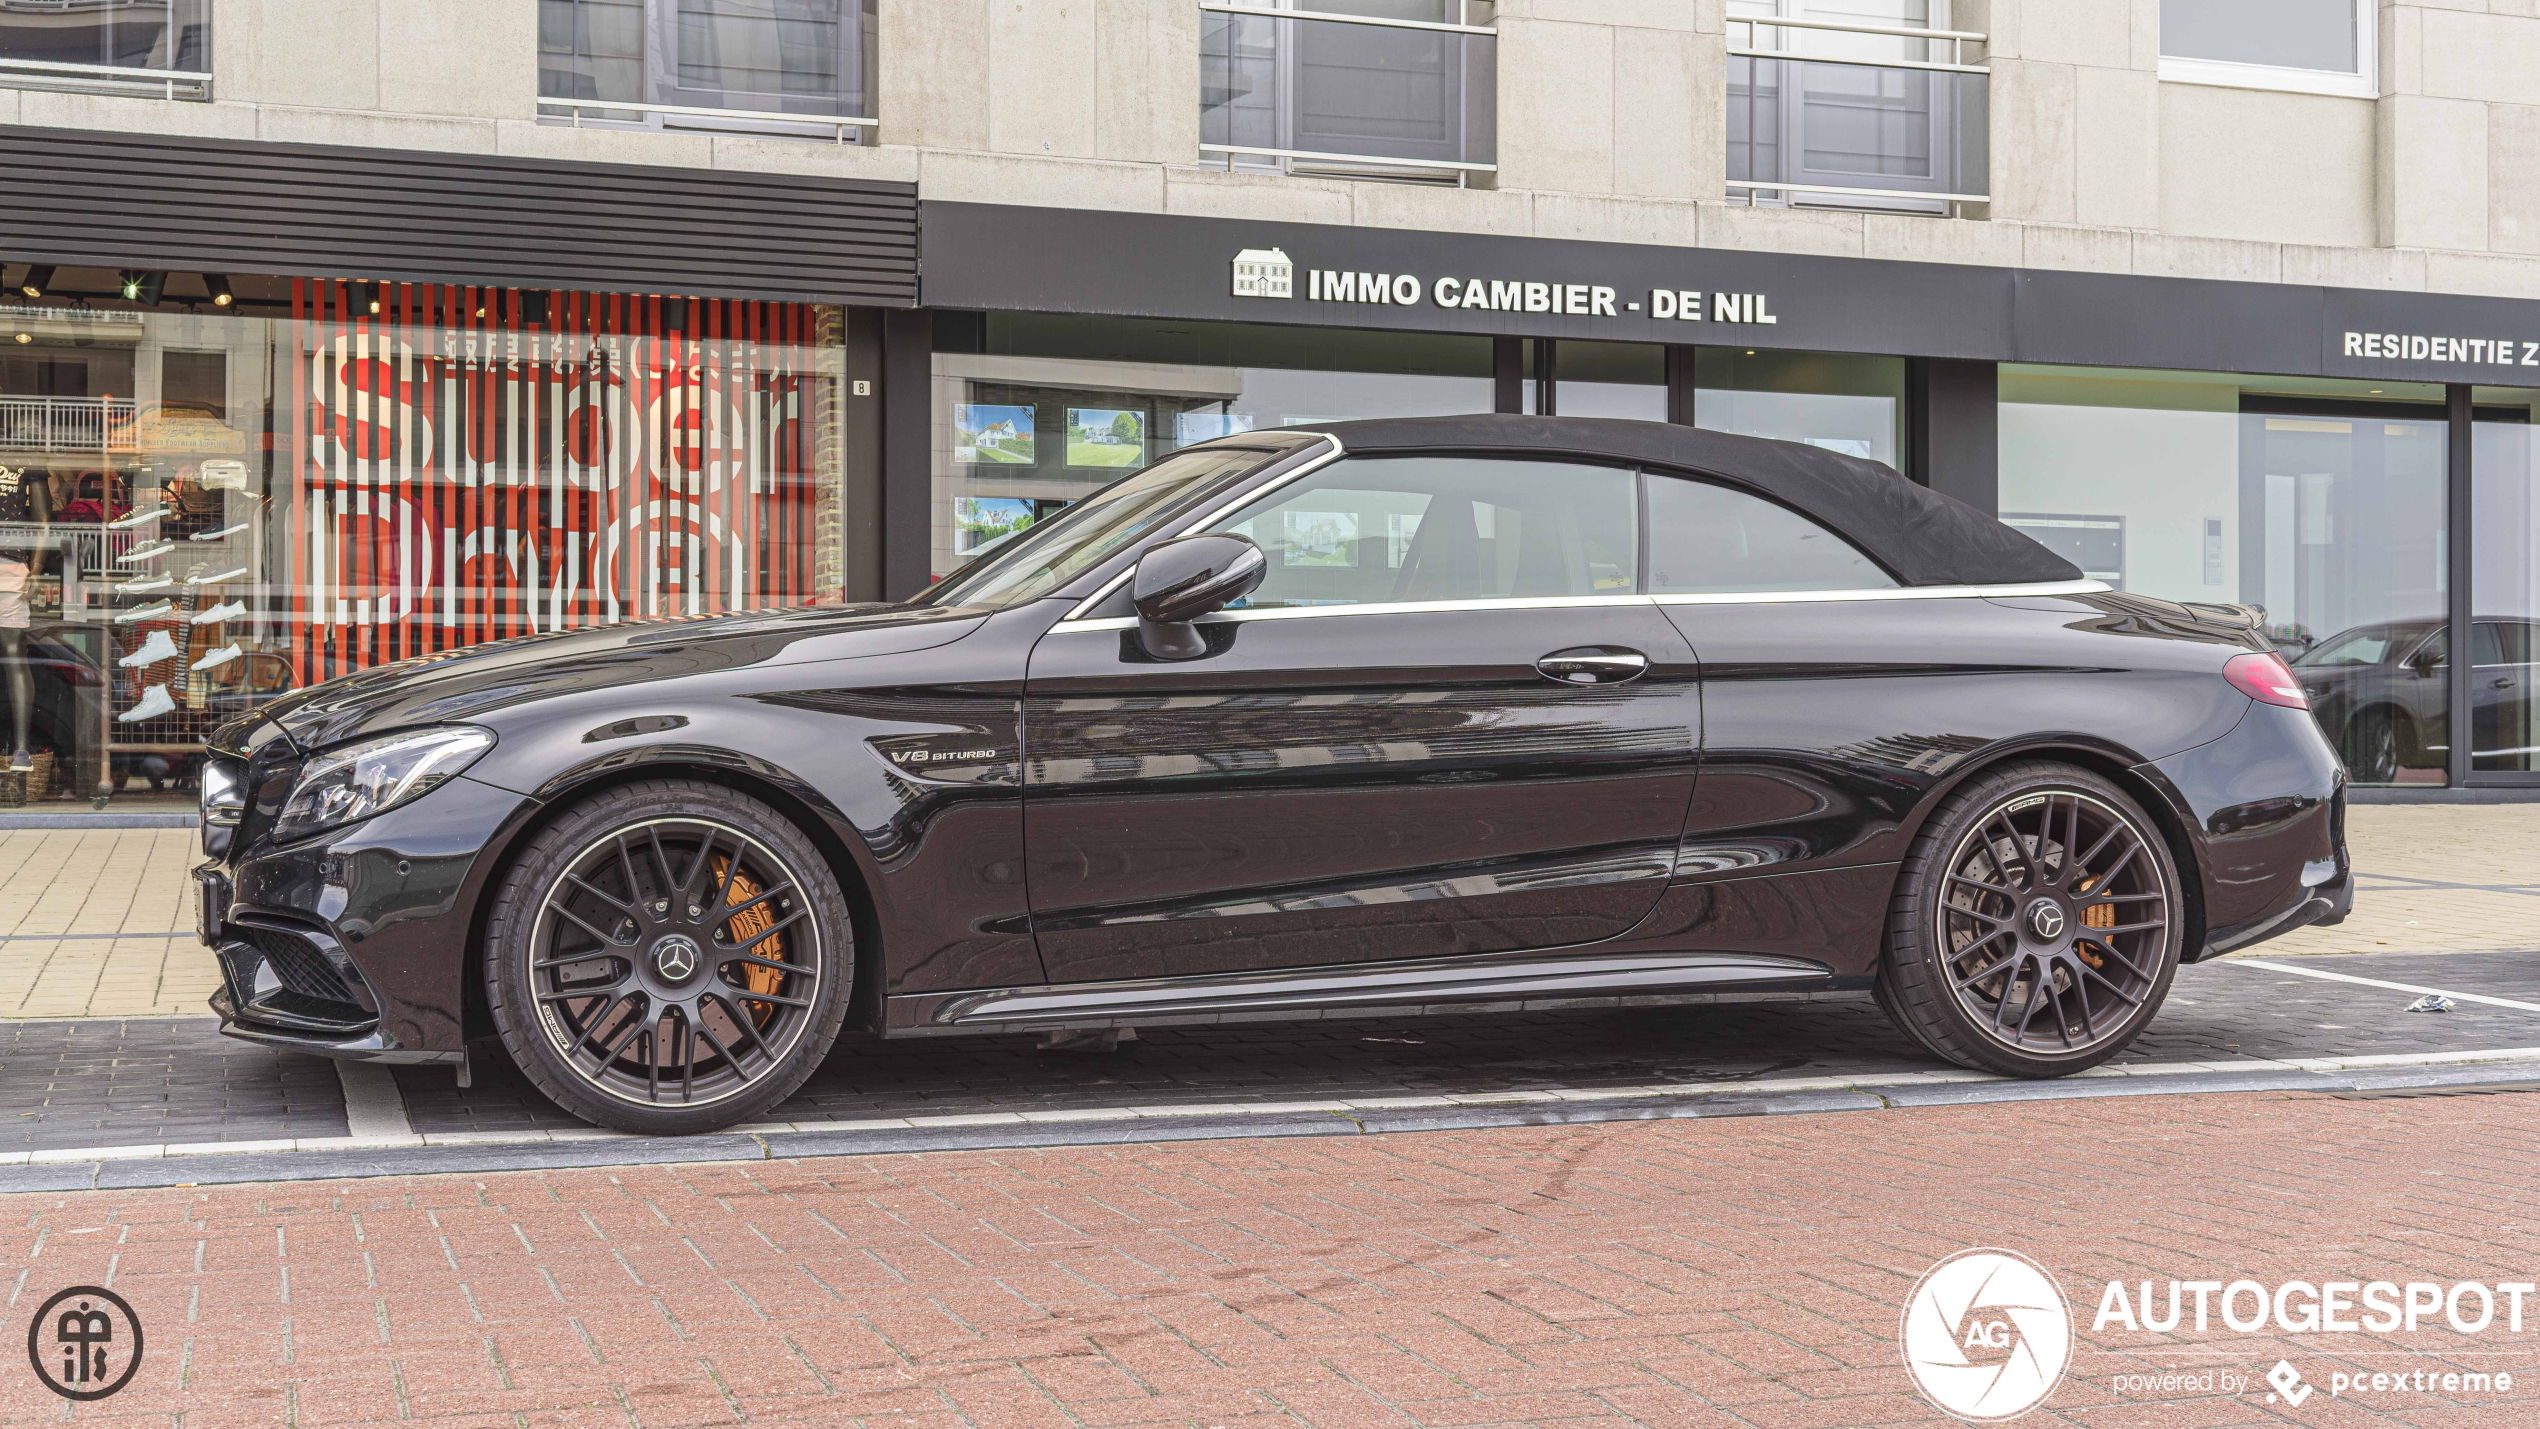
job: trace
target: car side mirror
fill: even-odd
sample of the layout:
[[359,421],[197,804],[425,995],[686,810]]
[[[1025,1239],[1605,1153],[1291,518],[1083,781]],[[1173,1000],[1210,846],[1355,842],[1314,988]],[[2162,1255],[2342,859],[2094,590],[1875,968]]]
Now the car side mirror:
[[1207,654],[1206,641],[1191,623],[1195,618],[1221,609],[1258,588],[1267,573],[1267,559],[1256,543],[1239,535],[1205,534],[1168,541],[1147,550],[1136,566],[1131,585],[1132,602],[1138,614],[1141,644],[1149,655],[1160,660],[1187,660]]

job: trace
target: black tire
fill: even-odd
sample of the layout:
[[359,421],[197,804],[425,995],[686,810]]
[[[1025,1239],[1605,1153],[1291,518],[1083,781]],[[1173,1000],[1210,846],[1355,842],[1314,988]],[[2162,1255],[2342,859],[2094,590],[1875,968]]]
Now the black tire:
[[2348,728],[2346,756],[2352,778],[2361,783],[2380,784],[2393,782],[2400,764],[2398,723],[2390,709],[2376,707],[2357,714]]
[[1877,1001],[1902,1031],[1945,1060],[1976,1070],[2032,1079],[2062,1076],[2094,1066],[2121,1051],[2156,1014],[2178,968],[2186,902],[2176,862],[2156,823],[2123,790],[2089,770],[2026,759],[1986,772],[1948,798],[1921,830],[1899,872],[1876,989]]
[[801,830],[761,802],[721,785],[656,778],[594,794],[539,833],[515,856],[497,886],[484,947],[485,992],[500,1039],[524,1074],[561,1108],[599,1125],[648,1134],[689,1134],[749,1121],[789,1097],[826,1057],[843,1027],[850,999],[854,953],[848,905],[833,870]]

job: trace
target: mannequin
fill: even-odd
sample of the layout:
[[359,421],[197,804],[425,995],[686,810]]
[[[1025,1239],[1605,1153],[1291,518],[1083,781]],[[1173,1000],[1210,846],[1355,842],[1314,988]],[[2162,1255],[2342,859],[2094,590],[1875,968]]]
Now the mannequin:
[[45,528],[53,519],[49,480],[0,465],[0,522],[38,527],[32,540],[0,534],[0,666],[5,666],[5,683],[11,718],[8,770],[21,773],[33,770],[28,741],[34,701],[32,673],[27,658],[27,635],[32,622],[31,587],[45,547]]

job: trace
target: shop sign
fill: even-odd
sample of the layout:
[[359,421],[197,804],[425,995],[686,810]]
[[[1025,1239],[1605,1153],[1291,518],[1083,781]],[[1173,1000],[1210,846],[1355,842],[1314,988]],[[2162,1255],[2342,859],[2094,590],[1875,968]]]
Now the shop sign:
[[[1603,318],[1774,325],[1780,318],[1771,312],[1769,294],[1721,292],[1669,287],[1641,290],[1627,299],[1617,286],[1494,276],[1438,275],[1313,268],[1306,273],[1305,297],[1307,301],[1390,307],[1420,307]],[[1294,299],[1294,263],[1283,249],[1247,248],[1234,255],[1232,291],[1236,297]]]
[[2463,363],[2502,366],[2540,367],[2540,341],[2520,340],[2509,337],[2468,337],[2402,333],[2347,331],[2343,335],[2343,356],[2351,358],[2382,358],[2423,362]]

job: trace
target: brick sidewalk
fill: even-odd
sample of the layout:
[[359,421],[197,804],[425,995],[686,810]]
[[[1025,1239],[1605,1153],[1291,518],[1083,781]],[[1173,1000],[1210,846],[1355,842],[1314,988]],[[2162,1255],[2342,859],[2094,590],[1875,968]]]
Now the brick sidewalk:
[[[2389,1422],[2430,1426],[2540,1422],[2540,1324],[2471,1340],[2440,1328],[2406,1336],[2093,1333],[2092,1312],[2106,1279],[2528,1281],[2540,1252],[2526,1192],[2540,1141],[2540,1095],[2399,1099],[2287,1096],[2167,1099],[2149,1111],[2072,1101],[1831,1118],[1639,1123],[1328,1141],[1247,1141],[4,1198],[0,1218],[15,1316],[72,1283],[107,1283],[142,1316],[150,1352],[131,1389],[75,1413],[84,1422],[666,1426],[774,1422],[916,1425],[1474,1425],[1570,1422],[1808,1427],[1937,1422],[1899,1367],[1898,1309],[1917,1275],[1942,1256],[1978,1244],[2022,1250],[2051,1269],[2074,1304],[2079,1344],[2071,1374],[2030,1422],[2099,1426]],[[2509,1371],[2511,1393],[2327,1398],[2330,1373],[2358,1368]],[[2112,1375],[2219,1365],[2260,1389],[2170,1403],[2118,1397]],[[0,1371],[0,1424],[69,1419],[20,1365]],[[2261,1376],[2281,1355],[2321,1389],[2305,1412],[2266,1404]]]
[[[201,1015],[219,977],[209,952],[187,936],[193,924],[187,869],[198,859],[191,830],[0,831],[0,1019]],[[2350,840],[2363,878],[2354,915],[2339,928],[2300,931],[2255,950],[2269,956],[2366,952],[2540,949],[2540,804],[2468,806],[2358,806],[2350,811]]]

